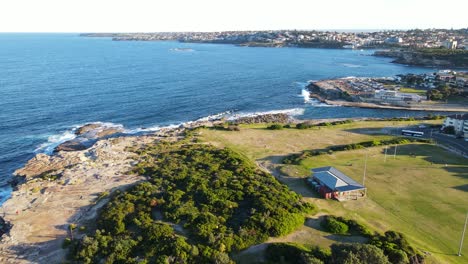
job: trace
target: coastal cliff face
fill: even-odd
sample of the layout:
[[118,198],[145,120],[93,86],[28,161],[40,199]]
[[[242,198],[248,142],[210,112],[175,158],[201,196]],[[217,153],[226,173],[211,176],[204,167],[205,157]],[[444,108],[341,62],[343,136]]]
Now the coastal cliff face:
[[410,50],[388,50],[384,51],[375,51],[374,56],[394,58],[394,63],[419,66],[436,67],[447,67],[464,68],[468,67],[468,53],[452,54],[434,54],[416,51]]
[[[62,263],[66,261],[66,251],[62,247],[66,238],[72,237],[79,240],[85,233],[71,230],[71,225],[92,227],[99,211],[109,201],[109,195],[117,190],[124,190],[145,179],[130,172],[140,160],[133,150],[161,141],[176,141],[182,139],[186,129],[202,126],[211,126],[223,124],[223,120],[209,120],[189,123],[179,128],[162,130],[148,135],[117,137],[100,139],[87,149],[74,151],[59,151],[50,156],[45,154],[38,154],[23,167],[15,172],[15,188],[10,199],[5,202],[0,209],[0,263]],[[254,123],[267,120],[272,121],[284,121],[289,117],[283,114],[248,117],[242,121]],[[79,134],[88,133],[97,127],[91,126],[85,126],[75,132]]]
[[[130,147],[137,147],[157,140],[158,136],[140,136],[138,137],[125,137],[101,140],[86,150],[70,152],[61,151],[53,156],[39,154],[27,163],[25,167],[15,172],[17,178],[21,178],[22,184],[17,185],[10,199],[4,203],[0,209],[0,215],[4,220],[0,220],[0,225],[4,226],[0,243],[0,263],[63,263],[66,251],[62,249],[63,240],[69,235],[71,224],[86,225],[95,218],[98,209],[104,204],[106,199],[103,193],[108,193],[114,190],[126,188],[143,179],[135,175],[126,175],[136,162],[133,152],[126,151]],[[81,235],[77,230],[75,235],[77,238]]]

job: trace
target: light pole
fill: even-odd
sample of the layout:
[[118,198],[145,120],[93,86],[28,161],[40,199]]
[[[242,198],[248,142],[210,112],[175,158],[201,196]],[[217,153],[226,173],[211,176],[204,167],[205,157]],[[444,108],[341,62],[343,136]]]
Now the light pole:
[[396,159],[397,147],[399,145],[395,145],[394,156],[393,154],[394,159]]
[[363,186],[365,186],[366,173],[367,167],[368,151],[366,148],[366,154],[364,167],[363,182]]
[[385,151],[384,158],[384,162],[386,162],[387,156],[387,146],[385,146]]
[[466,228],[468,221],[468,211],[465,219],[465,221],[464,226],[461,239],[459,249],[458,256],[461,256],[462,247],[463,245],[464,239]]

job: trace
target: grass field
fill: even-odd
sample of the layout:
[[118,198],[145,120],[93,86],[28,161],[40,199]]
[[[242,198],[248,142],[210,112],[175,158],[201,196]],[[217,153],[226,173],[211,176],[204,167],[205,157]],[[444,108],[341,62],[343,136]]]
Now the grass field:
[[[285,166],[278,164],[283,156],[306,149],[319,149],[330,145],[355,143],[376,138],[388,138],[383,128],[419,123],[417,122],[356,122],[350,124],[307,130],[288,129],[273,131],[264,129],[265,125],[253,125],[242,127],[239,132],[220,131],[205,129],[200,131],[200,139],[221,146],[229,146],[273,170],[280,171],[285,175],[279,178],[293,190],[301,194],[319,208],[318,215],[312,216],[302,228],[283,238],[271,239],[270,242],[284,241],[302,243],[326,247],[338,241],[346,241],[355,238],[333,236],[321,230],[316,223],[319,216],[325,214],[331,214],[345,216],[359,221],[378,231],[383,232],[390,229],[403,232],[418,249],[429,254],[427,257],[428,263],[468,263],[468,242],[466,242],[461,257],[456,257],[465,215],[468,209],[468,161],[452,154],[436,146],[421,144],[402,145],[397,148],[397,156],[393,159],[394,147],[389,148],[386,162],[384,162],[384,147],[376,147],[364,150],[337,152],[331,155],[325,155],[308,158],[299,165]],[[340,202],[318,198],[316,193],[306,185],[302,177],[307,176],[310,168],[329,165],[335,166],[356,180],[362,183],[364,163],[366,152],[368,153],[367,173],[365,185],[368,189],[368,197],[357,201]]]
[[402,87],[399,91],[403,93],[413,93],[421,95],[424,95],[428,92],[425,90],[412,88]]

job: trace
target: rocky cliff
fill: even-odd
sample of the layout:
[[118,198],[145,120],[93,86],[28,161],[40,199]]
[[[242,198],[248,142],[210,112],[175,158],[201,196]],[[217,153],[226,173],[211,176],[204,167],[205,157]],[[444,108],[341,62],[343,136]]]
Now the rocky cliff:
[[414,50],[388,50],[384,51],[375,51],[374,56],[394,58],[394,63],[410,65],[433,67],[465,68],[468,67],[468,51],[465,52],[461,51],[455,51],[451,53],[449,51],[439,52],[434,51]]

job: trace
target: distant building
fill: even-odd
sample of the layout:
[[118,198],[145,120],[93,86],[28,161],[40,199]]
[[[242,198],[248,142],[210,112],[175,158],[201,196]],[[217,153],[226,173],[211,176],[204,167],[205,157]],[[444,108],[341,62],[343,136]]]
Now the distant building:
[[468,114],[454,114],[456,115],[451,115],[446,117],[444,121],[443,127],[453,126],[455,131],[455,135],[463,136],[465,139],[468,138]]
[[457,48],[457,44],[458,44],[456,40],[447,40],[443,42],[442,41],[442,46],[448,49],[455,49]]
[[403,42],[402,38],[400,37],[390,37],[386,39],[385,38],[385,43],[390,44],[398,44]]
[[313,172],[312,177],[308,179],[309,183],[326,199],[330,199],[334,198],[340,201],[351,200],[355,200],[359,198],[365,197],[366,193],[366,188],[362,185],[352,179],[333,167],[321,167],[310,170]]
[[415,94],[405,93],[401,93],[397,91],[381,89],[382,90],[375,90],[374,94],[374,98],[382,102],[399,104],[404,103],[416,102],[420,102],[424,99],[422,96]]

